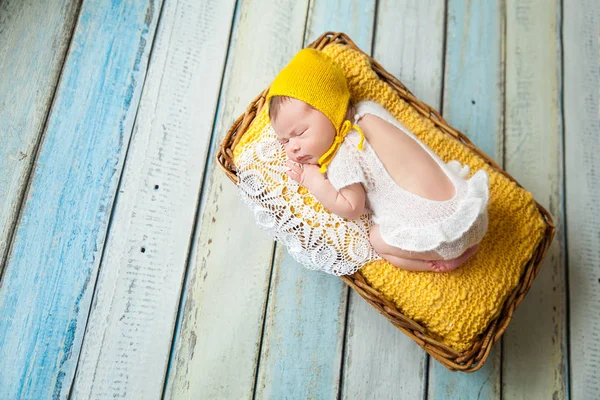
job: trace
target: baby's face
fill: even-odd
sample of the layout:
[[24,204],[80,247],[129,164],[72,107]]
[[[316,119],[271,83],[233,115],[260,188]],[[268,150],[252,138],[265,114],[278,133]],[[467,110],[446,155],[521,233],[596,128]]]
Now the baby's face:
[[318,160],[331,146],[335,137],[336,132],[332,123],[323,113],[311,107],[302,101],[293,98],[282,104],[276,119],[272,121],[272,125],[277,135],[279,141],[284,147],[288,158],[297,163],[310,164],[318,164]]

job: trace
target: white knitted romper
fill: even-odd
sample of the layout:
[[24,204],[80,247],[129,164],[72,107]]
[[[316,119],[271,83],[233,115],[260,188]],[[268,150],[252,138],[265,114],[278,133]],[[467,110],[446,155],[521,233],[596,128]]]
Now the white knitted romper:
[[361,182],[365,188],[367,199],[367,206],[373,213],[372,218],[374,223],[379,225],[382,238],[387,244],[404,250],[421,252],[433,250],[446,260],[458,257],[468,248],[480,242],[486,232],[488,224],[487,207],[489,197],[488,176],[485,170],[479,170],[470,179],[465,179],[470,170],[468,165],[462,166],[458,161],[453,160],[446,164],[433,151],[397,120],[383,107],[373,101],[363,101],[356,104],[355,124],[365,114],[373,114],[394,125],[420,144],[440,166],[452,182],[456,190],[455,196],[451,200],[437,201],[421,197],[400,187],[391,177],[365,138],[362,151],[357,148],[361,135],[355,130],[350,131],[327,168],[327,178],[337,190],[354,183]]

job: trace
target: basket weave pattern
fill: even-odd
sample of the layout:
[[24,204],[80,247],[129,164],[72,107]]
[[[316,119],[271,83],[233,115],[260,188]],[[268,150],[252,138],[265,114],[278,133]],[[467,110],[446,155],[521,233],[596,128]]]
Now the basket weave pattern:
[[[482,366],[492,347],[506,329],[514,311],[529,289],[541,266],[541,262],[554,234],[554,227],[550,214],[539,204],[535,203],[540,215],[544,222],[543,236],[530,257],[522,266],[522,273],[515,288],[498,308],[496,315],[484,331],[468,349],[459,351],[443,342],[443,338],[426,328],[427,324],[420,323],[408,317],[406,312],[403,313],[391,297],[374,288],[373,280],[369,282],[362,270],[354,274],[339,277],[388,319],[450,370],[475,371]],[[467,149],[477,155],[489,168],[507,178],[517,186],[522,188],[515,180],[478,149],[461,133],[450,127],[438,113],[430,107],[416,99],[406,87],[386,71],[374,60],[360,51],[346,35],[339,33],[326,33],[309,46],[321,50],[331,44],[341,44],[361,53],[369,60],[371,69],[376,73],[379,79],[389,85],[400,98],[414,108],[418,113],[442,132],[455,140]],[[234,162],[234,150],[242,137],[263,107],[268,88],[252,101],[245,113],[236,120],[223,141],[217,157],[220,166],[234,183],[238,182]]]

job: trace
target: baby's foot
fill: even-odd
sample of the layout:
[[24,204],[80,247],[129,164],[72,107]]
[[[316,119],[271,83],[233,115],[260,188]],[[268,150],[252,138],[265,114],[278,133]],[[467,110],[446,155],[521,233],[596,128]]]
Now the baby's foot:
[[432,260],[428,261],[430,268],[437,272],[446,272],[451,271],[455,269],[461,265],[477,251],[479,244],[476,244],[468,249],[460,256],[454,259],[446,260]]
[[429,266],[433,271],[438,272],[447,272],[457,268],[461,263],[458,258],[457,259],[447,260],[429,260],[428,262]]

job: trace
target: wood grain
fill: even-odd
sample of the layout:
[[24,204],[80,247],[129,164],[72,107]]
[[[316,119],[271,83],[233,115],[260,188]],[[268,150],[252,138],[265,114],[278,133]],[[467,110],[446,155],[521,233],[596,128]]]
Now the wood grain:
[[[423,398],[426,387],[426,353],[353,291],[351,291],[349,301],[342,395],[344,399],[365,398]],[[421,79],[427,80],[436,68],[441,68],[441,53],[442,45],[441,36],[442,26],[435,26],[434,22],[437,16],[443,17],[443,4],[440,13],[433,13],[426,17],[425,8],[436,6],[431,2],[404,1],[378,1],[376,18],[371,40],[368,47],[360,46],[366,52],[370,54],[388,71],[410,85]],[[428,42],[431,47],[420,47],[419,43]]]
[[172,337],[179,307],[182,285],[212,131],[233,15],[235,1],[202,1],[181,0],[165,3],[140,104],[108,236],[83,345],[72,395],[73,399],[109,398],[160,398],[171,349]]
[[51,106],[76,19],[79,5],[79,0],[54,0],[46,2],[0,2],[0,188],[0,277],[4,266],[13,230],[18,219],[19,209],[25,193],[43,131],[47,115]]
[[[277,255],[274,266],[272,286],[262,347],[256,396],[260,398],[289,398],[291,393],[298,398],[339,399],[341,389],[344,397],[361,398],[360,394],[345,388],[357,370],[368,372],[368,367],[361,364],[360,356],[352,366],[352,371],[348,371],[346,361],[342,367],[342,351],[345,340],[345,327],[348,309],[348,287],[337,277],[318,271],[310,271],[295,261],[281,246],[277,244]],[[360,46],[368,50],[372,39],[371,35],[374,19],[374,1],[324,2],[317,1],[310,4],[303,44],[307,45],[328,30],[345,32]]]
[[0,390],[3,398],[66,398],[73,378],[113,203],[139,99],[160,8],[160,1],[113,4],[90,0],[83,4],[40,149],[21,216],[8,257],[0,292],[0,354],[7,355],[0,358]]
[[238,197],[236,188],[215,163],[215,149],[231,124],[245,109],[248,103],[270,83],[277,73],[301,47],[306,18],[307,2],[286,1],[275,3],[264,0],[253,0],[238,3],[218,113],[198,224],[198,237],[194,239],[191,261],[171,363],[165,397],[172,399],[188,398],[229,399],[253,398],[271,271],[273,251],[273,240],[257,227],[252,213]]
[[[503,159],[504,111],[504,57],[505,35],[504,31],[505,15],[503,2],[468,2],[457,0],[448,1],[446,37],[443,102],[443,117],[454,127],[469,137],[473,144],[482,150],[501,166]],[[496,343],[483,367],[476,372],[467,374],[451,372],[435,361],[430,364],[428,399],[500,399],[501,369],[501,343]]]
[[526,2],[507,0],[506,103],[505,168],[524,188],[532,192],[538,202],[552,214],[556,229],[556,235],[547,252],[540,272],[526,297],[515,312],[513,319],[504,336],[502,376],[502,392],[505,399],[565,398],[567,394],[567,375],[566,309],[564,215],[564,191],[561,100],[561,63],[560,30],[561,12],[558,1],[532,0]]
[[571,2],[563,2],[564,86],[565,154],[566,208],[567,213],[566,224],[568,255],[570,315],[570,378],[572,399],[600,399],[600,344],[598,336],[600,329],[600,168],[600,72],[600,3],[592,0],[579,0]]

